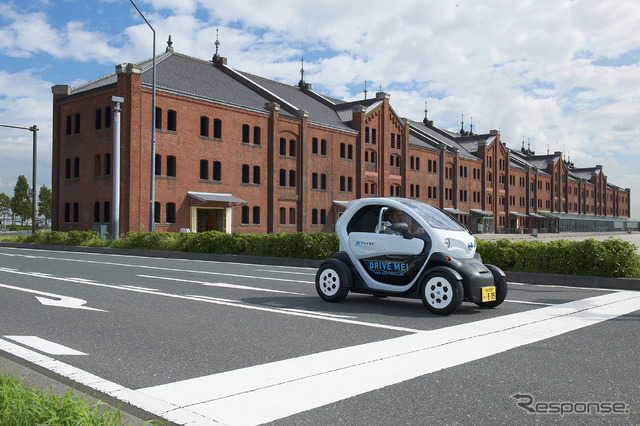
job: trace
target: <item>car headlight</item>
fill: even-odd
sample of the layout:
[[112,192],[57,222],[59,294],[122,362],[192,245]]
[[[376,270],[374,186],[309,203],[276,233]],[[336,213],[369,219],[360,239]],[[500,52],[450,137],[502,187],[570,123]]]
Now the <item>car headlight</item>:
[[449,246],[450,248],[450,240],[449,238],[445,238],[444,243],[444,244],[448,250]]

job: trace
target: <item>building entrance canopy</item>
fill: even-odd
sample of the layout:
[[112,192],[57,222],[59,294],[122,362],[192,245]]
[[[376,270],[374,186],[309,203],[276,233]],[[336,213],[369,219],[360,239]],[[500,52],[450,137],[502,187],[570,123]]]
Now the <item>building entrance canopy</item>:
[[244,204],[248,204],[248,202],[236,197],[231,194],[227,193],[217,193],[197,192],[189,191],[188,194],[192,198],[202,202],[217,202],[226,203],[232,206]]

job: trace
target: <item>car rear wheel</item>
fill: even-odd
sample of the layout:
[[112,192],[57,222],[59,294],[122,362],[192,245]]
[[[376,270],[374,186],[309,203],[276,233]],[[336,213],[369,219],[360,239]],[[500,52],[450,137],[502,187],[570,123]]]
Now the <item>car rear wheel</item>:
[[331,302],[339,302],[345,299],[349,291],[351,280],[351,274],[347,266],[340,260],[331,259],[322,264],[316,274],[316,289],[318,294],[323,300]]
[[427,276],[421,285],[420,292],[423,303],[430,312],[440,315],[448,315],[458,309],[462,303],[464,295],[464,289],[462,283],[444,272],[436,272]]

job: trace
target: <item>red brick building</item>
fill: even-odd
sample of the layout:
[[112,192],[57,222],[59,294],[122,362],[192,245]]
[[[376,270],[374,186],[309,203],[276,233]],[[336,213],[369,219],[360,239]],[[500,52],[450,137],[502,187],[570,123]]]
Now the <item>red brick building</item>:
[[[582,231],[582,227],[637,228],[637,223],[629,220],[630,191],[608,183],[601,166],[581,169],[562,159],[562,154],[536,155],[528,150],[507,149],[496,130],[488,134],[454,133],[438,129],[429,120],[414,121],[399,117],[390,104],[390,94],[380,92],[371,98],[349,103],[314,92],[307,82],[291,86],[232,69],[217,53],[210,62],[175,53],[170,46],[156,58],[156,118],[154,222],[156,231],[213,230],[228,232],[331,232],[347,201],[360,197],[395,196],[419,199],[449,211],[476,232]],[[116,72],[75,88],[64,85],[53,86],[53,230],[87,230],[111,223],[112,189],[112,96],[122,97],[121,129],[120,232],[149,230],[150,200],[152,101],[152,65],[150,59],[141,63],[117,65]]]

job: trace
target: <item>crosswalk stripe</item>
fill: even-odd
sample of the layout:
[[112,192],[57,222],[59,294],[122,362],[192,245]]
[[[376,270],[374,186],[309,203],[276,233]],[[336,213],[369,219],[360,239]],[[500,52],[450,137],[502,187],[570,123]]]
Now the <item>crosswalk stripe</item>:
[[143,389],[138,391],[219,422],[236,425],[251,425],[272,421],[431,373],[546,339],[633,312],[640,309],[640,292],[623,291],[567,303],[435,330],[416,333],[392,339],[323,352]]

